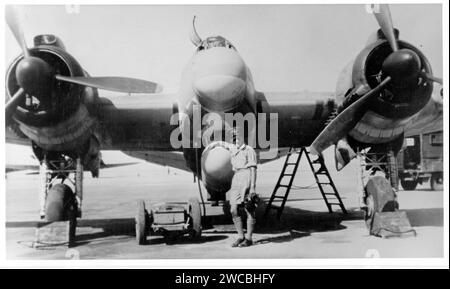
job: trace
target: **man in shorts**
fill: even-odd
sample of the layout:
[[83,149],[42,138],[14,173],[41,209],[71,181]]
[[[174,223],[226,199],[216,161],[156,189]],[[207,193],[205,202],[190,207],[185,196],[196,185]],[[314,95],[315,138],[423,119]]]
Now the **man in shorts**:
[[[255,215],[255,206],[245,206],[246,203],[253,202],[256,195],[255,187],[256,183],[257,157],[253,148],[245,144],[242,136],[240,136],[236,129],[233,132],[233,139],[234,143],[220,142],[221,146],[229,150],[231,155],[231,161],[233,168],[234,174],[229,194],[230,209],[233,221],[238,234],[238,237],[232,245],[232,247],[245,247],[253,245],[252,236],[256,222]],[[244,234],[242,213],[245,211],[247,218],[247,232]]]

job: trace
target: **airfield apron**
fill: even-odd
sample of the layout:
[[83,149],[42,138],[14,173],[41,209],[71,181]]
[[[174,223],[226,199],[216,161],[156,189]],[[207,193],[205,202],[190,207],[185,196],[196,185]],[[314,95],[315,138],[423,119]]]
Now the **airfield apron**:
[[232,157],[231,161],[233,166],[234,174],[232,181],[231,187],[229,193],[229,197],[230,205],[239,205],[243,203],[248,195],[251,183],[250,167],[256,167],[257,164],[256,159],[256,154],[254,150],[250,147],[246,145],[242,145],[242,146],[238,148],[234,146],[230,148],[230,150]]

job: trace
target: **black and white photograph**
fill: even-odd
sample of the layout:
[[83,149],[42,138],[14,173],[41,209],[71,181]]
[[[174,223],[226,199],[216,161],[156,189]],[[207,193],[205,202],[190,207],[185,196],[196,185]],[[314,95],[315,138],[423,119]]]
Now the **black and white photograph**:
[[[377,259],[376,266],[411,267],[448,267],[448,87],[448,13],[448,2],[391,3],[198,3],[165,5],[161,3],[45,4],[3,4],[5,106],[3,160],[5,171],[2,188],[4,266],[39,265],[36,261],[57,262],[111,260],[123,267],[139,262],[192,262],[198,266],[259,267],[284,260],[290,267],[341,264],[358,267]],[[257,281],[271,284],[273,276],[262,274]],[[183,275],[179,281],[187,283],[194,281]]]

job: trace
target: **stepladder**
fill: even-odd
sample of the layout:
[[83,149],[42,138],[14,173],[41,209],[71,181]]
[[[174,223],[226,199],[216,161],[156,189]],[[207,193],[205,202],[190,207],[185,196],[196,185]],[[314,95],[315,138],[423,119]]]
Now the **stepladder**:
[[[328,170],[325,164],[323,157],[320,155],[313,160],[305,146],[298,149],[294,148],[290,148],[285,160],[284,164],[277,182],[267,205],[264,215],[266,218],[271,210],[276,210],[276,215],[278,219],[280,219],[285,206],[295,178],[302,156],[305,155],[311,170],[314,176],[315,181],[329,212],[333,213],[333,207],[338,206],[345,215],[347,212],[340,196]],[[279,206],[274,205],[274,202],[280,200],[281,202]]]

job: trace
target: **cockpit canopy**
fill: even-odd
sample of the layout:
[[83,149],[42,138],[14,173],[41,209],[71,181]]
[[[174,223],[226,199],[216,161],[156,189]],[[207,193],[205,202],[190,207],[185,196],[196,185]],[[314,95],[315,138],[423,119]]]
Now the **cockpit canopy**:
[[211,37],[207,37],[206,39],[202,40],[201,44],[198,46],[197,51],[199,51],[209,49],[213,47],[223,47],[231,49],[236,50],[234,46],[227,40],[224,37],[220,36],[213,36]]

